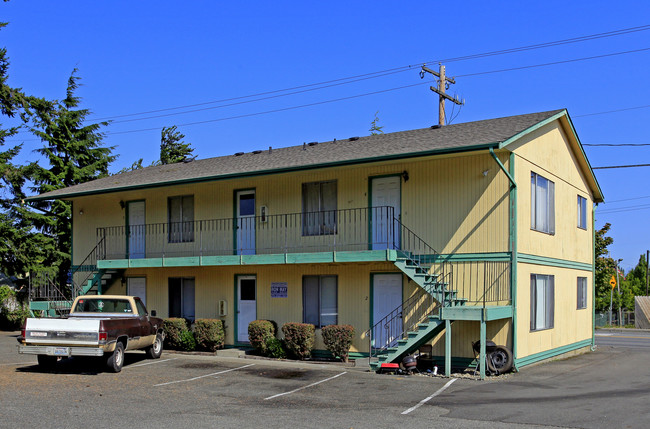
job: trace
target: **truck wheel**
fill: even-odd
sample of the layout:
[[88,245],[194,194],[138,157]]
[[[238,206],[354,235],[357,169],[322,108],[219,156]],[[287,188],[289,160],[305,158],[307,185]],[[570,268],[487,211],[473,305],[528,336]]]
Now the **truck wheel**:
[[156,334],[155,340],[152,346],[149,346],[146,350],[147,356],[152,359],[156,359],[160,358],[161,355],[163,350],[163,339],[161,335],[160,334]]
[[107,360],[107,365],[109,369],[113,372],[118,373],[121,371],[123,365],[124,359],[124,347],[121,342],[117,342],[114,352],[111,354]]
[[37,358],[38,364],[41,368],[49,370],[54,369],[55,366],[57,361],[57,357],[53,356],[43,355],[37,355]]

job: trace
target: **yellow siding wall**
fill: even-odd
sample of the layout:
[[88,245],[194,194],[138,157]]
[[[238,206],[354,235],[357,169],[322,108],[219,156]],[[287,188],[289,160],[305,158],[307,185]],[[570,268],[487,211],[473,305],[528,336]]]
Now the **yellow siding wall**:
[[[293,213],[300,213],[302,209],[302,183],[336,180],[338,185],[338,209],[366,208],[369,204],[369,177],[396,174],[408,171],[409,180],[401,183],[402,198],[401,219],[404,224],[440,253],[504,252],[508,250],[508,181],[489,154],[483,152],[478,154],[449,156],[331,168],[242,179],[165,187],[75,198],[73,216],[74,233],[73,238],[74,263],[79,264],[97,243],[96,227],[125,226],[125,211],[120,206],[120,201],[144,200],[146,205],[146,224],[167,223],[167,198],[171,196],[194,195],[195,220],[233,218],[235,190],[256,189],[256,207],[266,206],[270,215]],[[263,230],[258,230],[258,248],[264,247],[268,241]],[[231,234],[223,236],[220,241],[233,240]],[[507,154],[500,154],[502,162],[508,163]],[[300,237],[305,242],[318,238]]]
[[[370,280],[372,272],[396,272],[395,266],[390,263],[363,263],[365,264],[297,265],[247,266],[138,269],[130,269],[125,273],[125,277],[145,277],[147,290],[146,302],[148,310],[156,310],[159,317],[168,318],[168,277],[193,277],[195,281],[195,302],[196,318],[218,318],[217,307],[218,300],[226,300],[228,304],[228,315],[224,318],[226,325],[226,344],[235,343],[235,276],[240,275],[255,275],[257,280],[257,318],[274,320],[280,328],[286,322],[302,322],[302,279],[304,275],[338,275],[338,324],[351,324],[356,328],[355,339],[351,351],[368,351],[368,343],[363,331],[368,330],[370,319]],[[288,282],[288,298],[271,298],[270,286],[272,282]],[[126,294],[126,288],[118,281],[105,293],[114,294]],[[407,297],[414,293],[415,283],[404,281],[403,297]],[[325,349],[320,336],[320,330],[317,330],[316,349]]]
[[[516,156],[515,165],[516,180],[518,184],[518,252],[592,264],[593,256],[592,208],[593,202],[590,190],[580,171],[575,157],[568,144],[567,136],[556,121],[537,130],[523,140],[514,150]],[[551,235],[531,230],[531,171],[555,182],[555,234]],[[577,195],[587,198],[587,230],[577,228]]]
[[[517,337],[517,357],[522,358],[530,355],[592,338],[592,317],[593,299],[591,291],[593,280],[592,273],[588,271],[568,269],[528,264],[519,264],[518,273],[517,318],[518,322]],[[530,331],[530,274],[554,275],[555,301],[554,328],[537,331]],[[589,288],[587,295],[587,308],[577,310],[577,277],[586,277]]]
[[[480,322],[476,321],[456,321],[451,325],[452,337],[452,342],[451,346],[452,356],[457,357],[473,358],[475,355],[472,348],[472,343],[480,339]],[[486,322],[486,338],[494,342],[498,345],[502,345],[512,349],[512,324],[510,319]],[[446,332],[442,331],[430,342],[433,346],[432,352],[433,356],[444,356],[445,352],[445,338]]]

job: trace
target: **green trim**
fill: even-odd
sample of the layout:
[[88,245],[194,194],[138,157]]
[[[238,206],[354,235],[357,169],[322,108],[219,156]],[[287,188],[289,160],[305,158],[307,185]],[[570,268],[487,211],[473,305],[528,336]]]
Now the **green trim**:
[[552,116],[544,120],[539,122],[532,126],[524,130],[505,140],[499,144],[498,148],[502,149],[525,136],[554,121],[562,117],[567,115],[566,109],[563,110]]
[[506,175],[510,181],[512,186],[515,187],[517,186],[516,182],[514,178],[510,173],[504,166],[496,155],[493,149],[494,148],[489,148],[489,152],[501,169]]
[[484,253],[468,253],[446,254],[418,255],[418,259],[423,263],[449,262],[453,262],[496,261],[511,261],[511,256],[510,252],[486,252]]
[[590,347],[592,344],[592,339],[590,338],[585,340],[574,343],[534,354],[521,358],[515,359],[515,363],[518,369],[519,368],[567,353],[568,352],[586,347]]
[[[509,236],[509,249],[511,253],[511,284],[512,316],[512,334],[513,356],[515,359],[517,355],[517,347],[518,343],[517,338],[517,285],[518,283],[517,270],[519,258],[518,247],[518,194],[517,187],[510,187]],[[511,176],[515,178],[515,154],[511,151],[509,162],[509,168]]]
[[[237,227],[238,215],[238,192],[248,192],[253,191],[255,196],[255,205],[254,216],[256,216],[257,206],[257,195],[256,188],[243,188],[233,190],[233,255],[237,255],[238,244],[237,235],[238,225]],[[257,234],[255,234],[255,252],[257,249]]]
[[513,306],[490,306],[486,307],[472,306],[458,306],[456,307],[444,307],[440,309],[440,318],[445,320],[488,321],[498,320],[511,318],[513,315]]
[[594,265],[589,263],[585,263],[541,256],[521,253],[518,258],[519,262],[524,263],[562,268],[582,270],[587,271],[593,271]]
[[[372,209],[372,180],[381,178],[392,177],[399,177],[400,189],[399,191],[400,195],[400,217],[401,219],[402,207],[402,173],[391,173],[393,174],[388,174],[372,176],[368,176],[368,206],[369,210],[368,223],[368,250],[372,250],[372,239],[373,235],[372,228]],[[401,231],[398,231],[398,247],[402,248],[401,247]]]
[[178,257],[131,259],[105,260],[97,261],[97,267],[104,269],[131,268],[160,267],[205,266],[250,265],[273,265],[296,264],[325,263],[383,262],[396,260],[397,254],[395,250],[367,250],[361,251],[320,252],[310,253],[271,254],[253,255],[231,255],[209,256]]
[[486,149],[499,147],[499,142],[493,142],[457,148],[458,147],[399,154],[322,163],[256,171],[236,173],[178,180],[173,180],[143,185],[126,186],[81,192],[66,193],[60,194],[55,197],[45,197],[37,196],[26,198],[26,201],[40,201],[44,200],[78,198],[78,197],[144,189],[149,189],[174,185],[191,184],[227,180],[237,178],[245,178],[317,169],[351,165],[356,165],[379,162],[412,158],[418,158],[437,155],[481,151]]

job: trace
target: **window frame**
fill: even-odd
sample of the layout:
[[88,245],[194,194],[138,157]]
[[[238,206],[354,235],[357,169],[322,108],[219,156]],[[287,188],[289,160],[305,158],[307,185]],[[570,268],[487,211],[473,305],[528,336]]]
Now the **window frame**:
[[588,289],[588,277],[577,277],[577,308],[578,310],[582,309],[586,309],[588,306],[588,295],[587,297]]
[[[168,277],[168,317],[179,317],[194,321],[196,317],[196,282],[194,277]],[[176,281],[180,281],[180,314],[176,314],[176,312],[172,310],[172,304],[174,301],[172,294],[172,282]],[[192,315],[186,314],[185,309],[186,291],[186,287],[190,287],[189,283],[190,281],[193,291],[192,298],[194,302],[193,307]]]
[[[312,236],[335,235],[338,229],[337,225],[338,221],[337,217],[338,199],[338,185],[337,180],[327,180],[329,181],[306,182],[302,184],[302,225],[301,230],[302,236]],[[317,209],[309,207],[312,203],[312,198],[309,198],[310,189],[314,189],[318,185],[318,193],[317,195],[318,205]],[[323,186],[334,186],[329,190],[329,194],[333,194],[333,201],[326,201],[328,193]]]
[[[531,171],[531,230],[540,232],[551,235],[555,235],[555,183],[543,176]],[[538,201],[542,187],[539,178],[547,182],[546,195],[546,201]],[[546,209],[544,213],[539,212],[542,208]]]
[[[178,196],[168,197],[168,243],[189,243],[194,242],[194,195],[182,195]],[[187,215],[184,213],[185,201],[191,199],[191,220],[182,220]],[[181,212],[178,215],[179,221],[172,221],[174,214],[172,205],[174,201],[180,201],[179,207]]]
[[[338,295],[338,275],[304,275],[302,285],[303,319],[302,317],[303,323],[309,323],[314,325],[316,329],[320,329],[325,326],[336,324],[338,324],[339,309],[338,306],[339,302]],[[334,283],[335,313],[329,314],[324,314],[323,302],[323,279],[334,279]],[[308,315],[307,312],[309,307],[313,307],[313,303],[308,303],[307,300],[310,299],[306,290],[308,286],[306,283],[308,279],[317,279],[318,283],[317,306],[318,309],[317,320],[314,320],[313,316]],[[335,320],[330,323],[323,323],[323,319],[329,316],[334,316]]]
[[577,216],[578,216],[577,220],[578,222],[577,227],[584,230],[587,230],[587,199],[578,194],[577,199]]
[[[530,303],[530,328],[531,332],[536,332],[555,328],[554,327],[555,297],[555,280],[554,275],[540,274],[531,274]],[[538,327],[539,323],[538,310],[539,304],[537,300],[539,294],[538,285],[538,279],[544,278],[546,281],[544,285],[545,289],[543,292],[544,302],[544,318],[545,324]]]

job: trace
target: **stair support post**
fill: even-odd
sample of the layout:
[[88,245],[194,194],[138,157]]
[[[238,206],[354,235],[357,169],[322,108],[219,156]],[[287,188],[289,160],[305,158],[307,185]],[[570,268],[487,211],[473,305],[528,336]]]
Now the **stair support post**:
[[451,339],[452,335],[451,330],[451,322],[448,318],[445,321],[445,375],[450,378],[451,374]]
[[484,319],[483,315],[480,321],[480,353],[479,360],[478,364],[480,368],[480,379],[483,380],[485,379],[485,372],[486,368],[485,367],[487,362],[486,355],[486,323]]

